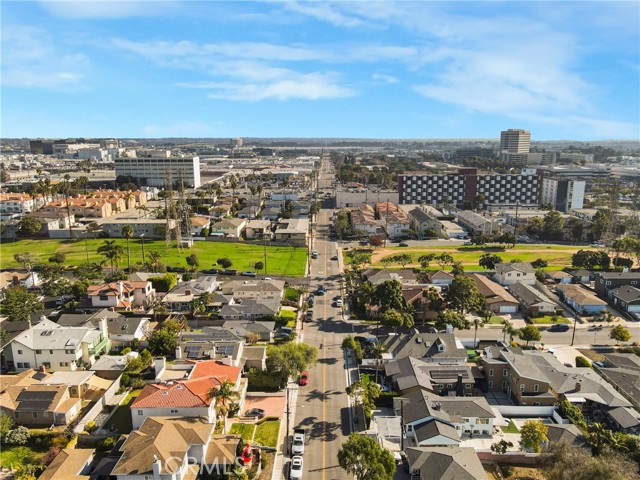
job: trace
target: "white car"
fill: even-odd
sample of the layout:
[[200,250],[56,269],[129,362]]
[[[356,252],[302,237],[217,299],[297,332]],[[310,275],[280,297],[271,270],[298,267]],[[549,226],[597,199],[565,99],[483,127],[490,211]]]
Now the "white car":
[[336,307],[342,307],[343,305],[343,301],[341,299],[337,299],[335,303]]
[[298,480],[302,479],[303,465],[303,458],[300,456],[294,456],[291,461],[290,466],[290,473],[289,477],[293,480]]

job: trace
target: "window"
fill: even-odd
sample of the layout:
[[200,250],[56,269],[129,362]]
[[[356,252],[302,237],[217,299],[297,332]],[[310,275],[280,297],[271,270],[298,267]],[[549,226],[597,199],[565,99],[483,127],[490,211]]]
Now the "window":
[[49,354],[53,354],[53,350],[49,350]]
[[51,368],[51,366],[50,362],[43,362],[43,366],[46,368]]
[[19,354],[23,354],[23,351],[22,350],[18,350],[17,353]]
[[488,383],[488,387],[491,388],[493,388],[493,381],[489,381]]
[[37,349],[36,351],[35,349],[35,353],[38,354],[42,354],[42,350]]
[[142,410],[138,410],[137,413],[139,416],[143,415],[143,411]]
[[507,388],[507,383],[508,382],[504,381],[502,383],[502,388]]
[[525,385],[524,384],[520,384],[520,386],[519,387],[521,392],[523,392],[525,388]]
[[106,301],[108,300],[108,296],[104,295],[100,295],[99,298],[100,301]]
[[490,369],[489,372],[489,376],[493,376],[494,374],[494,369]]
[[473,385],[471,384],[467,384],[466,383],[465,388],[472,388]]
[[452,384],[447,384],[447,389],[451,389],[452,388]]
[[74,354],[75,352],[75,350],[69,349],[65,349],[65,354]]
[[174,414],[172,413],[176,413],[177,415],[178,411],[177,409],[172,409],[171,408],[170,413]]
[[538,384],[534,384],[533,391],[535,392],[539,392],[539,386]]
[[506,377],[508,376],[508,369],[504,369],[503,372],[503,376]]
[[476,420],[476,424],[489,424],[489,419],[485,418],[479,418]]
[[32,412],[32,417],[35,418],[33,419],[38,418],[38,413],[36,412]]
[[407,430],[409,431],[413,431],[413,425],[409,424],[408,426],[407,424]]
[[18,362],[17,364],[17,368],[24,368],[24,364],[22,362]]
[[540,402],[535,402],[534,401],[533,406],[540,406]]

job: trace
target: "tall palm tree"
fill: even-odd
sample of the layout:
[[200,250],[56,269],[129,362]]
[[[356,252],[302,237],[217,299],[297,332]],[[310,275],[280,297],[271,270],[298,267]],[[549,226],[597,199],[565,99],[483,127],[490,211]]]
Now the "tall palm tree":
[[155,251],[151,251],[148,255],[149,261],[150,266],[153,273],[156,273],[156,270],[160,262],[161,256],[160,252]]
[[229,410],[229,405],[230,401],[239,398],[239,394],[235,388],[235,384],[227,379],[220,384],[218,388],[211,388],[207,394],[207,398],[215,401],[215,407],[217,407],[219,413],[223,415],[223,433],[226,433],[226,417]]
[[97,252],[105,257],[110,263],[113,275],[115,272],[115,266],[117,266],[120,259],[124,253],[123,248],[114,241],[116,240],[105,240],[102,245],[98,247]]
[[383,354],[387,352],[388,348],[382,342],[376,341],[370,351],[371,355],[375,358],[376,362],[376,383],[378,383],[378,376],[379,368],[381,364]]
[[100,225],[96,222],[94,221],[90,223],[89,223],[86,228],[88,233],[89,232],[94,235],[94,239],[97,239],[98,234],[102,229]]
[[235,191],[238,186],[238,181],[235,176],[236,175],[233,175],[230,177],[229,184],[232,190],[232,200],[235,204]]
[[508,319],[503,319],[501,323],[502,323],[503,327],[502,326],[503,338],[503,342],[506,341],[506,336],[509,335],[510,341],[510,342],[513,341],[513,338],[516,333],[517,329],[515,328],[514,327]]
[[123,225],[121,233],[122,233],[122,237],[126,239],[127,251],[127,258],[128,266],[127,264],[128,272],[129,273],[131,273],[130,252],[130,246],[129,242],[131,237],[132,237],[134,232],[132,227],[129,225]]

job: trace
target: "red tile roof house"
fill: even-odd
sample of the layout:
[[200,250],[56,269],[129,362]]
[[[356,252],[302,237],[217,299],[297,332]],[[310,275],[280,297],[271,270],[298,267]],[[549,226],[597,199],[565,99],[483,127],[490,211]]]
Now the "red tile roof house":
[[212,388],[217,388],[225,381],[232,382],[239,394],[239,399],[235,400],[242,408],[245,392],[240,390],[242,367],[229,366],[213,360],[204,361],[190,361],[194,366],[185,379],[169,381],[163,383],[147,384],[131,406],[132,425],[134,429],[139,428],[147,417],[166,417],[170,416],[193,417],[200,417],[205,419],[210,423],[216,423],[215,400],[208,398],[208,393]]
[[93,307],[113,308],[120,309],[131,310],[137,307],[144,308],[149,301],[155,296],[155,292],[150,281],[119,281],[110,283],[89,286],[87,293]]

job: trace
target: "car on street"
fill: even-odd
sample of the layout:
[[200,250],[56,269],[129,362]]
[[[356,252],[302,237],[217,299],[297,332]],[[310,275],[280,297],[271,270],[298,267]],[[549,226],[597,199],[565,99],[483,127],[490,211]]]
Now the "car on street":
[[551,326],[548,330],[548,331],[553,332],[565,332],[569,330],[570,329],[569,325],[565,324],[556,324]]
[[334,261],[338,260],[338,256],[336,255],[335,255],[331,257],[331,260],[335,260]]
[[237,270],[235,269],[227,269],[220,272],[221,275],[227,275],[232,276],[237,274]]
[[258,276],[257,275],[256,272],[250,271],[245,271],[240,273],[241,276],[254,277]]
[[303,464],[303,457],[297,455],[292,458],[290,465],[290,474],[289,476],[291,480],[302,480]]
[[340,299],[339,299],[335,301],[335,306],[338,307],[342,307],[343,305],[343,301]]
[[318,253],[316,250],[313,250],[311,254],[311,256],[313,259],[317,259],[319,254]]
[[259,419],[260,419],[264,418],[266,414],[265,410],[258,408],[253,408],[246,411],[245,414],[246,417],[255,417]]
[[320,296],[324,296],[325,295],[325,291],[323,286],[320,286],[317,288],[316,295]]
[[398,246],[402,247],[406,247],[410,246],[405,242],[402,242],[398,244],[400,245]]
[[308,378],[309,376],[307,371],[301,373],[299,379],[298,384],[301,386],[306,386],[308,383]]

